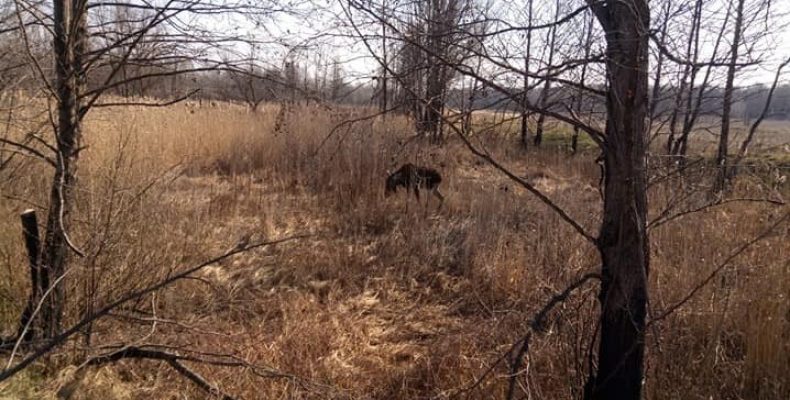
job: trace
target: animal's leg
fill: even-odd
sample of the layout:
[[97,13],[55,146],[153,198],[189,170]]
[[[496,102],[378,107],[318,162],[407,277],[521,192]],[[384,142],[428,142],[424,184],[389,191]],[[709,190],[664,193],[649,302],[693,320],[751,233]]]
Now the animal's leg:
[[443,205],[444,200],[444,196],[440,193],[438,187],[435,187],[432,192],[438,198],[440,202],[438,209],[441,209]]

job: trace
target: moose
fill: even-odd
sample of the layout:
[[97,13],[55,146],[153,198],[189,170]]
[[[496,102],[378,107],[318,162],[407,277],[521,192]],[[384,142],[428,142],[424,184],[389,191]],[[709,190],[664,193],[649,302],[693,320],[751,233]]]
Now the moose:
[[385,197],[397,192],[399,186],[404,187],[407,191],[412,190],[419,202],[419,189],[423,188],[428,190],[440,200],[440,208],[444,201],[444,196],[439,192],[438,187],[442,180],[441,174],[434,169],[415,165],[408,163],[403,165],[396,171],[388,175],[386,180]]

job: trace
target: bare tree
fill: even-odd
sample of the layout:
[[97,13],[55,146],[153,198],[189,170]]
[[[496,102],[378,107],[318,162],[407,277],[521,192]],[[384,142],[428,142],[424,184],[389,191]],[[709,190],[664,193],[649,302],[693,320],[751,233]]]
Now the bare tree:
[[271,70],[266,71],[262,68],[257,55],[256,47],[253,43],[250,47],[248,59],[243,61],[234,61],[232,58],[226,61],[230,64],[236,64],[237,67],[229,70],[228,74],[232,83],[233,91],[234,92],[232,97],[237,98],[244,102],[252,112],[256,112],[262,102],[273,100],[275,96],[275,86],[282,83],[277,73]]
[[[30,252],[35,275],[29,304],[37,305],[36,311],[23,314],[19,335],[1,346],[5,351],[9,342],[15,350],[28,347],[34,352],[27,360],[3,370],[3,379],[22,369],[30,362],[63,343],[66,339],[106,314],[98,311],[104,304],[111,303],[118,292],[98,294],[93,289],[85,290],[91,293],[85,304],[68,303],[67,292],[69,278],[75,273],[70,258],[90,256],[74,238],[72,216],[77,208],[79,154],[83,149],[83,126],[85,118],[92,109],[130,104],[156,107],[183,100],[190,92],[171,99],[143,102],[134,99],[106,100],[106,94],[136,83],[157,82],[176,76],[211,71],[250,72],[242,68],[243,58],[221,59],[224,46],[257,41],[202,28],[199,23],[203,17],[221,15],[246,19],[267,18],[276,9],[265,3],[248,4],[222,0],[200,1],[171,0],[164,2],[104,2],[88,0],[54,0],[51,4],[35,3],[16,6],[14,24],[7,29],[22,38],[29,65],[41,90],[53,105],[52,142],[35,134],[36,148],[10,139],[8,143],[29,148],[30,153],[53,167],[46,219],[39,249]],[[41,29],[42,39],[51,34],[50,58],[36,57],[33,34]],[[88,319],[77,328],[70,322],[71,315],[81,315]],[[52,71],[41,61],[53,60]],[[90,329],[86,329],[86,343],[90,343]],[[115,288],[123,295],[134,291]],[[183,16],[190,16],[191,25],[183,21]],[[146,94],[141,85],[135,94]],[[123,89],[120,94],[134,94]]]
[[[585,22],[582,36],[583,40],[583,55],[584,59],[590,59],[592,52],[594,28],[593,26],[594,20],[593,15],[585,15]],[[574,112],[580,115],[584,114],[585,100],[585,91],[581,88],[576,88],[573,106]],[[574,126],[571,141],[571,150],[572,154],[576,154],[578,150],[578,141],[581,130],[578,126]],[[579,77],[579,82],[582,87],[587,84],[587,78],[589,67],[589,63],[582,63],[581,70]]]
[[529,70],[531,59],[532,35],[532,29],[534,5],[534,0],[528,0],[527,5],[527,26],[525,46],[524,65],[523,88],[521,110],[521,124],[520,133],[522,146],[527,147],[529,131],[528,123],[529,115],[529,110],[528,103],[530,102],[529,95],[529,75],[525,72]]
[[742,141],[737,154],[734,158],[727,178],[731,180],[737,175],[738,166],[746,156],[750,146],[760,125],[766,117],[773,101],[777,86],[782,75],[782,71],[790,62],[790,58],[786,58],[777,68],[774,79],[768,92],[762,109],[760,113],[755,120],[750,126],[746,138]]
[[408,96],[407,103],[415,119],[417,133],[431,137],[434,142],[442,142],[442,120],[447,92],[454,75],[452,67],[448,66],[448,62],[457,64],[463,56],[456,45],[460,39],[456,28],[464,14],[469,11],[469,3],[463,0],[421,0],[413,3],[403,22],[405,35],[401,51],[397,54],[399,69],[397,74],[405,78],[398,80],[404,85],[408,85],[406,92],[418,93],[418,96]]
[[625,2],[590,3],[593,11],[606,34],[607,46],[606,59],[608,83],[606,136],[603,155],[605,168],[603,218],[597,243],[602,262],[600,338],[598,368],[594,378],[588,382],[588,397],[594,399],[640,399],[642,386],[646,308],[648,296],[647,279],[649,271],[649,245],[646,226],[647,209],[646,154],[646,127],[648,99],[648,34],[646,30],[650,25],[650,8],[645,0],[634,0]]
[[[648,114],[648,92],[647,81],[649,10],[646,0],[594,2],[540,27],[532,26],[528,29],[547,29],[567,21],[586,10],[592,10],[606,34],[606,74],[608,89],[603,92],[560,78],[556,71],[573,68],[581,63],[575,58],[558,65],[552,64],[551,73],[544,71],[540,78],[564,83],[596,95],[605,94],[607,114],[605,133],[584,123],[575,116],[561,113],[532,103],[526,104],[503,83],[479,74],[478,70],[460,65],[436,52],[432,52],[430,46],[411,39],[411,35],[403,35],[407,48],[416,47],[461,74],[481,82],[482,86],[492,89],[539,113],[580,128],[601,146],[605,170],[603,220],[597,238],[589,233],[564,210],[533,186],[494,160],[491,155],[472,144],[461,129],[449,124],[473,153],[485,159],[509,177],[531,192],[560,215],[562,219],[598,248],[602,263],[600,339],[598,367],[587,384],[587,397],[595,399],[640,399],[643,375],[644,331],[646,314],[649,249],[646,225],[647,207],[647,182],[645,158],[647,149],[645,122]],[[522,75],[533,73],[521,70],[481,50],[479,55],[485,57],[485,62]],[[514,356],[509,398],[513,396],[514,382],[523,355],[522,351]],[[376,10],[359,3],[351,2],[353,8],[379,21]],[[360,31],[354,15],[349,13],[349,18],[362,39],[368,39]],[[515,28],[505,26],[498,31],[509,32]],[[499,32],[494,28],[486,34],[493,35]],[[430,108],[429,99],[424,99]]]
[[719,144],[716,159],[716,164],[719,168],[717,175],[715,186],[715,190],[720,191],[725,189],[726,183],[727,173],[729,166],[728,153],[732,103],[733,103],[734,82],[742,39],[744,16],[744,5],[747,0],[736,0],[733,34],[730,50],[730,63],[727,68],[726,82],[724,90],[724,95]]
[[[557,24],[553,23],[547,32],[545,53],[547,51],[546,61],[547,75],[553,75],[553,66],[557,43]],[[538,102],[540,108],[545,109],[549,106],[552,95],[552,80],[545,78]],[[540,146],[543,139],[544,126],[546,119],[545,114],[540,113],[537,120],[535,135],[533,140],[536,147]],[[560,17],[562,12],[561,8],[562,2],[556,1],[554,5],[554,12],[553,21],[557,21]]]

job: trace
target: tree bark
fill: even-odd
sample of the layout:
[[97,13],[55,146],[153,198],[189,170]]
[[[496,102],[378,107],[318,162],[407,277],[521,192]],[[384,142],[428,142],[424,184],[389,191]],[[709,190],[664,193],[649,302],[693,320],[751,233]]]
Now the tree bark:
[[641,398],[644,350],[644,334],[647,298],[647,279],[649,263],[649,246],[646,228],[647,205],[645,160],[646,150],[646,121],[648,114],[648,33],[650,18],[647,0],[631,0],[593,4],[593,11],[605,31],[607,43],[607,74],[608,78],[606,140],[604,147],[604,214],[597,245],[602,261],[602,280],[599,298],[601,306],[600,335],[597,373],[586,384],[586,397],[597,400],[636,399]]

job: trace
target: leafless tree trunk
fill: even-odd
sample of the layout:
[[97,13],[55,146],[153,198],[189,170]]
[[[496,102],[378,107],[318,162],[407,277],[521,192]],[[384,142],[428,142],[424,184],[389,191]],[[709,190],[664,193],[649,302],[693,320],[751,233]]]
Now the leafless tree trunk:
[[[556,48],[557,26],[556,21],[559,21],[561,10],[561,1],[557,0],[555,4],[554,23],[549,30],[547,34],[548,53],[547,60],[547,75],[551,76],[553,72],[552,70]],[[549,100],[551,96],[551,79],[546,79],[540,95],[539,105],[542,109],[546,109],[549,104]],[[546,118],[545,114],[540,113],[537,122],[535,135],[533,140],[536,147],[541,145],[543,138],[544,126]]]
[[[584,59],[589,60],[591,55],[593,42],[593,28],[594,18],[591,16],[586,20],[583,37],[584,37]],[[583,89],[577,87],[575,98],[574,106],[576,113],[581,113],[583,106],[584,108],[585,94]],[[580,126],[574,126],[571,141],[571,153],[576,154],[578,150],[578,142],[580,131]],[[586,85],[586,81],[588,69],[588,65],[586,62],[582,64],[579,81],[582,86]]]
[[525,47],[524,66],[523,89],[522,100],[521,121],[520,134],[522,146],[526,148],[528,143],[529,127],[528,128],[529,110],[529,91],[529,73],[528,75],[530,61],[532,42],[533,4],[534,0],[528,0],[526,41]]
[[[380,111],[383,112],[388,109],[388,75],[387,75],[389,63],[387,48],[387,27],[385,22],[381,22],[382,36],[382,59],[387,68],[382,68],[381,83],[381,96]],[[386,19],[386,1],[382,0],[381,8],[382,16]],[[386,113],[382,115],[386,119]]]
[[53,6],[54,42],[53,49],[55,57],[55,89],[57,93],[57,106],[58,121],[56,132],[57,163],[51,188],[49,213],[47,219],[41,259],[41,270],[50,285],[55,285],[43,302],[41,314],[34,324],[35,330],[41,332],[43,338],[48,339],[55,337],[60,331],[66,301],[64,276],[70,250],[67,228],[73,205],[73,190],[76,179],[76,166],[82,129],[80,116],[81,104],[79,98],[84,82],[82,59],[86,44],[85,31],[87,4],[86,0],[54,0]]
[[684,128],[681,132],[681,138],[676,139],[676,135],[678,120],[680,113],[684,110],[683,105],[685,99],[687,106],[683,114],[686,121],[688,121],[690,111],[694,96],[694,83],[697,71],[696,61],[699,53],[699,43],[702,6],[702,0],[696,0],[692,13],[690,31],[687,39],[685,56],[690,62],[684,65],[676,95],[674,107],[671,116],[669,124],[669,134],[666,147],[668,154],[679,154],[681,147],[686,148],[681,144],[687,142],[687,134],[684,123]]
[[[691,18],[691,29],[688,40],[688,45],[684,67],[684,73],[676,99],[675,105],[671,115],[670,130],[670,137],[667,143],[667,154],[679,156],[683,164],[688,150],[688,143],[692,132],[696,125],[706,100],[710,100],[708,94],[711,90],[711,79],[714,69],[718,64],[717,60],[720,46],[723,39],[725,31],[729,24],[730,13],[728,9],[715,40],[708,62],[704,64],[698,64],[700,32],[702,20],[702,2],[698,2],[694,7]],[[673,140],[676,129],[677,119],[682,111],[683,119],[679,137]],[[702,81],[699,85],[695,85],[695,80],[698,70],[703,67],[707,68]],[[685,86],[690,75],[691,81],[690,85]],[[685,95],[685,106],[683,105]]]
[[685,111],[683,114],[683,128],[680,139],[675,143],[674,153],[678,155],[685,156],[687,152],[688,139],[693,125],[692,115],[694,115],[694,107],[693,107],[695,96],[701,103],[704,86],[697,88],[696,83],[696,79],[700,68],[697,64],[700,50],[700,38],[702,26],[702,8],[703,4],[702,0],[698,0],[695,5],[694,11],[692,17],[692,26],[693,32],[689,39],[690,51],[690,59],[693,64],[690,68],[689,80],[687,90]]
[[[407,20],[401,22],[404,26],[402,33],[403,46],[398,53],[398,83],[407,86],[403,88],[406,106],[411,112],[415,120],[416,133],[429,137],[435,142],[443,141],[442,123],[446,97],[450,83],[455,74],[452,65],[463,57],[457,51],[457,42],[459,34],[456,27],[466,8],[465,0],[421,0],[407,5],[411,10]],[[384,21],[384,16],[380,16],[380,21]]]
[[648,113],[648,30],[650,19],[649,7],[646,0],[631,0],[590,4],[606,35],[607,45],[606,63],[608,79],[606,141],[604,145],[605,177],[603,218],[597,243],[602,262],[602,279],[599,297],[601,306],[598,366],[595,377],[588,382],[586,392],[589,399],[640,399],[643,379],[644,335],[647,298],[647,280],[649,261],[649,246],[646,228],[647,204],[646,187],[646,122]]
[[769,90],[763,107],[760,114],[750,127],[747,136],[740,145],[739,150],[733,162],[727,178],[731,181],[737,174],[739,165],[747,154],[750,145],[758,128],[766,117],[770,108],[775,92],[783,70],[790,62],[790,58],[788,58],[778,66],[771,86]]
[[[652,129],[654,121],[655,121],[659,103],[661,99],[662,89],[662,77],[665,55],[659,51],[656,57],[655,73],[652,85],[652,93],[650,99],[648,129]],[[659,37],[659,41],[662,43],[666,43],[667,32],[669,23],[671,7],[673,3],[671,0],[665,0],[665,5],[662,13],[663,22],[662,20]]]
[[716,164],[718,169],[714,186],[715,191],[720,192],[726,190],[729,164],[728,153],[730,127],[731,111],[733,99],[734,81],[738,61],[744,15],[744,6],[745,0],[737,0],[735,12],[735,22],[730,52],[730,63],[727,67],[727,73],[725,86],[719,143],[716,160]]

